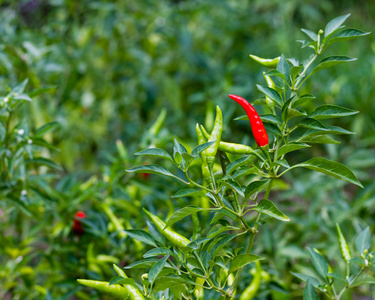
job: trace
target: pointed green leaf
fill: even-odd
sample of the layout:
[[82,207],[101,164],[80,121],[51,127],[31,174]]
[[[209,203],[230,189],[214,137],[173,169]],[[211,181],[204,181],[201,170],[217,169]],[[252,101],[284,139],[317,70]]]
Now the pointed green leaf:
[[316,157],[318,158],[313,158],[303,163],[295,165],[290,168],[302,167],[314,170],[334,177],[362,187],[363,187],[351,170],[344,165],[340,163],[328,160],[329,159],[322,158]]
[[278,150],[276,159],[277,159],[282,156],[290,152],[296,151],[297,150],[309,147],[311,147],[310,145],[302,143],[289,143],[291,144],[284,145]]
[[334,33],[338,28],[339,30],[341,26],[350,15],[350,13],[336,18],[335,18],[329,22],[326,26],[324,30],[324,34],[325,38],[329,36]]
[[300,127],[302,127],[312,129],[319,130],[323,131],[328,130],[327,127],[320,122],[312,118],[305,118],[297,125]]
[[178,192],[171,196],[171,198],[178,198],[192,196],[202,195],[204,194],[200,191],[193,189],[183,189],[179,191]]
[[160,248],[156,248],[152,249],[144,254],[143,256],[144,258],[148,258],[156,256],[165,255],[173,255],[172,251],[167,248],[161,247]]
[[150,270],[148,274],[148,281],[152,284],[164,267],[169,257],[169,254],[162,259],[159,260]]
[[240,184],[236,181],[230,178],[227,179],[222,181],[222,182],[224,185],[229,187],[236,191],[240,196],[244,197],[244,193],[242,188]]
[[313,264],[318,273],[322,278],[326,279],[329,268],[328,262],[327,261],[324,256],[323,256],[312,249],[311,248],[307,248]]
[[282,221],[290,221],[290,218],[289,218],[276,207],[275,204],[270,201],[266,199],[262,199],[257,206],[252,209],[253,210],[254,210],[272,217]]
[[314,287],[310,282],[309,280],[308,280],[304,289],[304,294],[303,299],[306,300],[319,300],[319,297]]
[[282,100],[278,92],[275,90],[269,87],[265,87],[258,84],[257,85],[257,89],[264,94],[273,101],[280,106],[282,106]]
[[256,261],[264,259],[264,258],[258,256],[253,254],[247,254],[241,254],[237,256],[230,261],[230,268],[228,274],[232,273],[241,268]]
[[290,273],[301,280],[305,282],[309,281],[314,287],[318,287],[320,284],[319,280],[316,278],[312,276],[299,273],[291,272]]
[[202,208],[201,208],[194,206],[187,206],[173,213],[171,217],[168,220],[165,226],[165,228],[169,227],[178,221],[192,214],[206,209]]
[[143,230],[129,229],[131,230],[125,230],[125,234],[126,233],[131,237],[139,241],[143,242],[152,246],[156,247],[156,245],[154,239],[148,233]]
[[323,119],[334,118],[353,115],[358,113],[358,111],[356,111],[346,108],[334,105],[324,105],[317,107],[314,112],[310,115],[311,118],[318,119]]
[[305,33],[306,35],[310,37],[311,40],[316,41],[318,40],[318,34],[310,30],[305,29],[301,28],[301,31]]
[[309,100],[313,100],[317,98],[316,97],[310,94],[305,94],[301,96],[298,99],[293,102],[293,107],[297,107],[304,104],[305,103],[311,101]]
[[331,56],[324,59],[312,70],[311,75],[319,71],[336,65],[353,61],[357,60],[356,58],[352,58],[344,56]]
[[149,148],[144,150],[143,150],[134,154],[135,155],[155,156],[158,157],[167,159],[173,162],[173,160],[172,158],[165,150],[157,148]]
[[283,136],[281,131],[280,131],[279,127],[276,126],[276,125],[269,123],[265,123],[263,124],[265,128],[267,133],[272,133],[273,135],[282,137]]
[[[290,82],[290,67],[284,55],[285,54],[282,54],[278,63],[276,70],[277,70],[282,74],[284,74],[286,82]],[[281,84],[284,84],[282,79],[278,80],[283,83]]]
[[157,165],[144,165],[140,166],[125,170],[126,172],[143,173],[147,173],[154,174],[163,175],[175,178],[185,183],[187,183],[182,179],[174,175],[168,170],[165,167]]
[[199,145],[192,150],[191,155],[192,157],[196,157],[202,152],[216,142],[217,141],[213,141],[211,142],[204,143],[200,145]]
[[253,194],[261,192],[265,190],[266,190],[267,187],[270,181],[269,179],[265,180],[259,181],[254,181],[249,184],[246,188],[245,193],[245,197],[246,199],[253,195]]
[[327,41],[327,45],[329,45],[335,42],[339,42],[340,41],[353,39],[359,37],[365,36],[370,34],[372,32],[365,32],[355,29],[346,29],[341,32]]
[[366,227],[359,235],[356,240],[356,248],[359,254],[361,255],[366,251],[364,250],[369,250],[371,245],[370,244],[370,240],[371,242],[370,236],[369,227]]

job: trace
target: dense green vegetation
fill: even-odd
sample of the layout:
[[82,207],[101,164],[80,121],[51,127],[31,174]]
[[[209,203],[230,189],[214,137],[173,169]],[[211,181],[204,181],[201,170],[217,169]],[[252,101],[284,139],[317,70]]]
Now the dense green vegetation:
[[[103,295],[77,285],[76,278],[107,279],[113,276],[112,263],[124,266],[140,259],[149,246],[136,241],[121,230],[148,227],[141,208],[145,207],[165,218],[187,203],[208,207],[200,197],[170,199],[181,187],[178,182],[154,175],[126,174],[125,169],[146,162],[132,154],[151,145],[172,150],[174,136],[190,150],[196,145],[195,124],[203,120],[206,128],[212,129],[217,103],[223,109],[225,125],[223,139],[256,146],[247,121],[231,121],[244,113],[228,99],[227,93],[239,94],[250,100],[262,97],[255,84],[265,84],[262,72],[267,71],[249,58],[249,53],[270,58],[280,55],[302,57],[298,40],[306,38],[300,27],[316,31],[334,17],[351,12],[350,27],[372,32],[374,25],[375,5],[370,1],[360,4],[353,1],[230,1],[66,1],[2,1],[0,33],[0,164],[0,299],[103,299]],[[268,282],[262,282],[258,299],[301,299],[304,283],[292,275],[290,271],[308,274],[313,271],[306,246],[321,250],[335,268],[345,268],[335,260],[338,247],[335,224],[339,223],[348,242],[353,248],[357,235],[367,226],[374,232],[374,212],[375,186],[373,179],[375,160],[375,101],[375,40],[373,34],[357,40],[334,44],[330,52],[360,58],[352,63],[325,70],[302,88],[318,97],[315,104],[338,104],[361,112],[349,118],[335,119],[330,125],[340,126],[357,134],[334,137],[343,144],[313,145],[311,156],[323,156],[343,163],[352,169],[364,186],[364,190],[305,170],[295,170],[278,183],[277,201],[293,222],[266,224],[255,245],[255,252],[265,253],[269,262],[262,267],[272,276]],[[85,211],[87,218],[82,221],[85,232],[79,236],[71,230],[76,211]],[[345,296],[354,300],[354,294],[375,297],[369,284]],[[252,280],[248,265],[239,286],[242,291]],[[190,223],[174,224],[177,231],[192,235]],[[289,157],[290,161],[299,162],[310,158],[301,151]],[[145,269],[134,269],[127,273],[139,279]],[[8,97],[13,97],[14,112],[9,117]],[[206,215],[201,224],[210,223],[210,216]],[[307,105],[306,112],[313,109]]]

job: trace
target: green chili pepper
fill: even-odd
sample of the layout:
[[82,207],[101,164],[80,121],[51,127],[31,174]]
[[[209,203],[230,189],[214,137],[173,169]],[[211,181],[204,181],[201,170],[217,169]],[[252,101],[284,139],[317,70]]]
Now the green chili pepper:
[[262,271],[260,262],[256,260],[255,264],[256,270],[256,274],[255,274],[251,283],[245,290],[241,295],[239,299],[242,300],[249,300],[253,299],[256,295],[259,289],[261,282],[261,275]]
[[109,285],[109,282],[92,280],[78,279],[77,281],[81,284],[85,286],[93,288],[108,295],[115,297],[115,298],[125,300],[123,299],[140,300],[144,300],[144,298],[140,293],[140,297],[137,295],[132,295],[129,290],[122,286],[117,284],[113,285]]
[[143,209],[144,211],[148,216],[162,235],[167,239],[173,244],[178,247],[183,248],[187,246],[190,242],[191,241],[181,235],[174,231],[169,228],[165,228],[166,223],[163,221],[158,217],[154,215],[145,209]]
[[[270,99],[270,98],[266,96],[266,103],[267,105],[271,110],[275,115],[275,111],[276,103]],[[272,88],[273,89],[275,88],[275,84],[272,80],[270,76],[266,75],[265,76],[265,72],[263,72],[263,75],[266,81],[268,87]]]
[[[144,297],[140,291],[131,285],[127,284],[122,286],[118,284],[113,285],[109,285],[109,283],[105,281],[87,280],[81,279],[76,280],[81,284],[86,286],[91,287],[99,291],[119,299],[140,300],[144,300]],[[113,266],[117,274],[125,278],[128,278],[125,272],[121,268],[114,264]]]
[[336,222],[337,235],[339,240],[339,244],[342,256],[346,262],[349,262],[351,259],[351,252],[349,247],[344,237],[338,224]]
[[204,155],[206,156],[206,160],[209,168],[212,170],[215,159],[216,154],[219,147],[220,142],[223,129],[223,118],[221,110],[219,106],[216,106],[216,116],[215,120],[214,127],[209,138],[208,137],[208,142],[212,142],[216,141],[212,145],[205,150],[204,151]]
[[150,134],[153,136],[157,135],[162,127],[163,124],[167,114],[167,112],[165,108],[163,108],[160,113],[157,119],[154,124],[153,124],[149,130]]
[[[202,153],[201,151],[202,163],[202,174],[205,181],[210,185],[212,182],[212,180],[206,158],[204,151]],[[204,136],[199,128],[199,124],[197,122],[196,126],[196,129],[198,140],[199,145],[204,144],[206,141],[204,137]]]
[[280,59],[280,57],[277,57],[273,59],[266,59],[253,55],[250,54],[250,57],[255,61],[266,67],[271,68],[276,68],[278,63]]
[[[234,154],[252,154],[254,151],[254,149],[248,146],[240,144],[233,143],[229,143],[220,141],[219,145],[218,150],[229,153]],[[209,135],[205,128],[201,125],[200,128],[203,134],[206,138],[209,138]]]

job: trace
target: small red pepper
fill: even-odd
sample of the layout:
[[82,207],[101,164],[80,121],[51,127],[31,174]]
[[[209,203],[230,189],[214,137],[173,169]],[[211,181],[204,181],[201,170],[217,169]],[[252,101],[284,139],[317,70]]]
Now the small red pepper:
[[78,219],[82,219],[86,218],[86,214],[84,212],[80,211],[78,211],[75,215],[73,226],[73,231],[75,234],[80,235],[84,233],[84,229],[83,229],[81,221]]
[[241,97],[236,95],[230,94],[229,97],[235,101],[240,104],[245,111],[249,119],[255,140],[258,146],[261,147],[267,146],[269,143],[268,136],[263,124],[258,114],[254,108],[248,101]]

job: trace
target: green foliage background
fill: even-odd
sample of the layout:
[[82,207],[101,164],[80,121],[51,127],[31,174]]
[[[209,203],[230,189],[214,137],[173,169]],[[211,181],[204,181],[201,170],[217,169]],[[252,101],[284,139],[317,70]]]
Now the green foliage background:
[[[0,231],[4,233],[0,241],[0,279],[6,287],[5,296],[58,299],[68,299],[74,295],[85,300],[92,291],[85,291],[74,282],[76,278],[108,279],[112,274],[109,266],[114,262],[128,264],[140,257],[142,246],[129,238],[122,240],[114,233],[108,233],[110,218],[103,211],[103,206],[110,206],[126,227],[141,228],[146,226],[139,208],[146,205],[165,217],[179,207],[178,201],[168,201],[181,186],[153,175],[152,180],[123,174],[125,167],[143,162],[131,154],[152,145],[171,149],[174,135],[190,147],[196,146],[195,123],[200,122],[211,128],[217,103],[223,109],[226,126],[222,139],[254,145],[248,122],[232,120],[243,112],[226,97],[230,92],[254,101],[261,96],[254,84],[263,83],[262,68],[248,57],[249,53],[264,57],[276,57],[281,53],[302,58],[300,44],[295,41],[304,38],[301,27],[316,31],[334,17],[348,13],[352,14],[348,21],[350,27],[372,32],[374,27],[375,3],[350,1],[249,0],[197,1],[69,1],[46,1],[0,1],[0,94],[6,96],[7,89],[28,78],[28,91],[49,86],[55,87],[22,108],[21,124],[32,131],[48,122],[59,121],[60,128],[47,136],[48,141],[61,150],[43,152],[62,167],[64,171],[54,171],[54,177],[46,178],[38,193],[30,193],[30,208],[33,214],[24,220],[24,213],[12,209],[6,201],[0,201],[3,218],[0,222]],[[321,248],[328,257],[335,258],[337,247],[334,225],[338,221],[350,242],[366,224],[373,228],[375,146],[375,87],[375,39],[371,36],[333,46],[335,53],[359,58],[356,62],[325,70],[304,88],[315,95],[319,104],[332,103],[361,111],[357,116],[337,120],[335,124],[357,133],[341,139],[342,145],[314,146],[312,156],[321,155],[344,163],[353,169],[365,186],[363,191],[309,172],[292,172],[277,194],[281,207],[292,215],[292,223],[286,224],[270,223],[257,244],[257,251],[266,252],[270,260],[268,270],[274,277],[273,286],[264,286],[264,295],[282,288],[290,292],[293,298],[299,298],[300,283],[288,272],[305,270],[308,257],[304,246]],[[79,209],[88,212],[90,232],[78,238],[69,234],[74,213]],[[148,130],[164,107],[167,111],[167,117],[160,133],[155,137],[149,136]],[[122,140],[129,156],[118,155],[115,140]],[[303,152],[290,158],[299,162],[306,158]],[[176,228],[189,233],[189,223]],[[242,288],[249,284],[251,277],[248,273]],[[25,258],[18,268],[19,256]],[[370,294],[369,288],[358,293]],[[291,189],[283,191],[284,185],[290,185]]]

